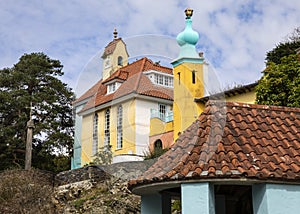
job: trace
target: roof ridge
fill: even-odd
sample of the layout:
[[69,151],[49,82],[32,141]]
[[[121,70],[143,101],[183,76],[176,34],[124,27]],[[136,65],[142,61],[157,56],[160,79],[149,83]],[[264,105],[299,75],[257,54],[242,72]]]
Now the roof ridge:
[[244,92],[248,92],[250,91],[257,86],[258,82],[256,80],[256,82],[245,85],[240,86],[232,88],[227,90],[221,91],[211,94],[205,95],[207,96],[195,98],[195,102],[201,102],[205,104],[208,100],[213,99],[225,99],[226,97],[230,97],[236,94],[236,93],[239,94]]
[[227,107],[239,107],[255,109],[260,109],[278,111],[286,111],[290,112],[291,111],[296,112],[300,112],[300,108],[296,107],[280,106],[271,105],[255,104],[250,103],[234,102],[230,102],[218,100],[209,100],[206,104],[205,106],[212,106],[218,103],[218,104],[225,103],[223,104]]
[[141,77],[143,69],[145,65],[145,63],[147,59],[148,58],[144,57],[142,59],[143,61],[138,73],[137,72],[138,78],[137,76],[137,81],[133,89],[134,92],[137,92],[138,89],[141,81]]
[[[83,100],[90,98],[95,94],[97,93],[100,83],[101,84],[103,80],[102,78],[99,80],[91,87],[84,93],[73,102],[73,104],[75,104]],[[96,90],[94,94],[93,91],[95,90]]]

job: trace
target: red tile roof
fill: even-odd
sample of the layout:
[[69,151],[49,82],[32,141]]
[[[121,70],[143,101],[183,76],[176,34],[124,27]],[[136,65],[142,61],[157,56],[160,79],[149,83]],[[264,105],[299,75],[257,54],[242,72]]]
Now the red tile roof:
[[192,179],[241,178],[286,181],[300,181],[300,108],[295,108],[267,106],[252,104],[243,104],[241,103],[212,101],[207,103],[204,111],[194,123],[182,133],[171,149],[159,158],[157,162],[152,166],[139,178],[129,182],[129,188],[131,189],[140,185],[166,181],[180,181]]
[[123,42],[121,38],[116,38],[118,39],[115,39],[108,44],[105,48],[103,53],[102,58],[106,57],[108,55],[112,54],[114,51],[118,42],[121,41]]
[[92,97],[96,94],[99,88],[102,83],[102,79],[100,80],[95,84],[87,91],[77,99],[72,103],[74,104],[79,103],[79,102]]
[[[107,79],[101,82],[98,85],[92,86],[97,88],[97,90],[93,89],[94,93],[94,98],[90,99],[81,112],[85,111],[89,109],[111,101],[117,98],[133,93],[153,97],[165,99],[169,100],[173,100],[173,89],[153,84],[147,76],[143,73],[144,71],[153,70],[159,71],[168,74],[172,74],[172,69],[154,63],[147,58],[143,58],[119,69],[115,72]],[[111,94],[107,94],[107,88],[104,84],[115,79],[119,79],[124,81],[121,85],[115,92]]]

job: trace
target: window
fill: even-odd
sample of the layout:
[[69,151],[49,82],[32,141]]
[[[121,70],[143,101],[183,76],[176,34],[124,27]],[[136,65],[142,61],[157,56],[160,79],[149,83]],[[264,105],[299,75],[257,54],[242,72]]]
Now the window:
[[154,81],[152,81],[156,84],[169,87],[173,87],[173,78],[171,77],[159,74],[156,74],[155,72],[154,77]]
[[104,61],[104,67],[106,68],[110,67],[110,57],[108,56]]
[[107,109],[105,112],[105,120],[104,135],[105,133],[104,140],[104,144],[105,148],[107,146],[109,146],[110,142],[110,109]]
[[167,86],[169,86],[170,85],[169,78],[170,77],[165,77],[164,85]]
[[116,89],[116,85],[117,84],[113,83],[109,85],[108,86],[108,94],[113,93]]
[[163,76],[162,75],[158,75],[158,84],[163,85]]
[[154,144],[154,149],[157,150],[162,149],[162,141],[159,139],[155,141]]
[[119,56],[118,59],[118,66],[122,66],[123,64],[123,60],[122,56]]
[[106,87],[108,87],[107,92],[107,94],[113,93],[114,92],[118,89],[121,84],[117,82],[114,82],[110,84]]
[[123,110],[121,104],[118,108],[117,117],[117,149],[121,149],[122,148],[123,138],[122,122],[123,120]]
[[93,119],[93,129],[92,144],[92,155],[96,155],[96,154],[98,150],[98,115],[96,112]]
[[195,84],[196,80],[195,71],[193,69],[192,74],[192,83]]
[[162,104],[159,104],[159,118],[164,121],[166,116],[166,105]]

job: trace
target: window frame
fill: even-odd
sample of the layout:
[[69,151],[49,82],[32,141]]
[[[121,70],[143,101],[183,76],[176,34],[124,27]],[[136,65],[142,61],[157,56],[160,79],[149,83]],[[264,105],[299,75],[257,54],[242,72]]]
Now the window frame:
[[96,113],[94,114],[93,123],[93,127],[92,142],[92,155],[96,155],[98,151],[98,114]]
[[122,149],[123,147],[123,109],[122,105],[119,105],[117,111],[117,147],[115,148],[119,149]]
[[109,146],[110,144],[110,109],[106,109],[105,114],[104,120],[105,118],[104,125],[104,146]]

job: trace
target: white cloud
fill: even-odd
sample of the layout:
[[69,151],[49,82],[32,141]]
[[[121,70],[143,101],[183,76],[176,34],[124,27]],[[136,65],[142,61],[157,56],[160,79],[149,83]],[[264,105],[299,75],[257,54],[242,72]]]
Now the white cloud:
[[[53,58],[60,60],[64,66],[65,75],[64,79],[72,88],[76,88],[78,78],[83,75],[95,75],[85,70],[91,71],[99,61],[91,65],[86,65],[112,38],[113,27],[117,27],[120,36],[130,39],[132,55],[148,52],[155,55],[171,55],[166,57],[173,58],[178,49],[173,45],[161,45],[168,37],[175,38],[178,33],[184,29],[184,9],[191,6],[194,10],[193,27],[201,34],[198,46],[201,50],[205,51],[205,55],[214,66],[224,85],[235,83],[249,83],[258,79],[264,66],[265,53],[273,48],[289,33],[299,26],[300,20],[300,1],[294,0],[256,1],[252,0],[238,1],[231,0],[225,1],[218,0],[205,2],[196,0],[190,0],[185,2],[170,0],[162,1],[130,0],[120,1],[89,0],[85,1],[76,0],[70,1],[48,0],[43,1],[33,0],[27,1],[9,0],[0,2],[0,67],[11,67],[23,53],[41,51]],[[151,51],[143,49],[138,41],[132,43],[134,36],[140,37],[149,34],[157,35],[149,39]],[[83,81],[85,84],[78,88],[88,87],[90,80]]]

